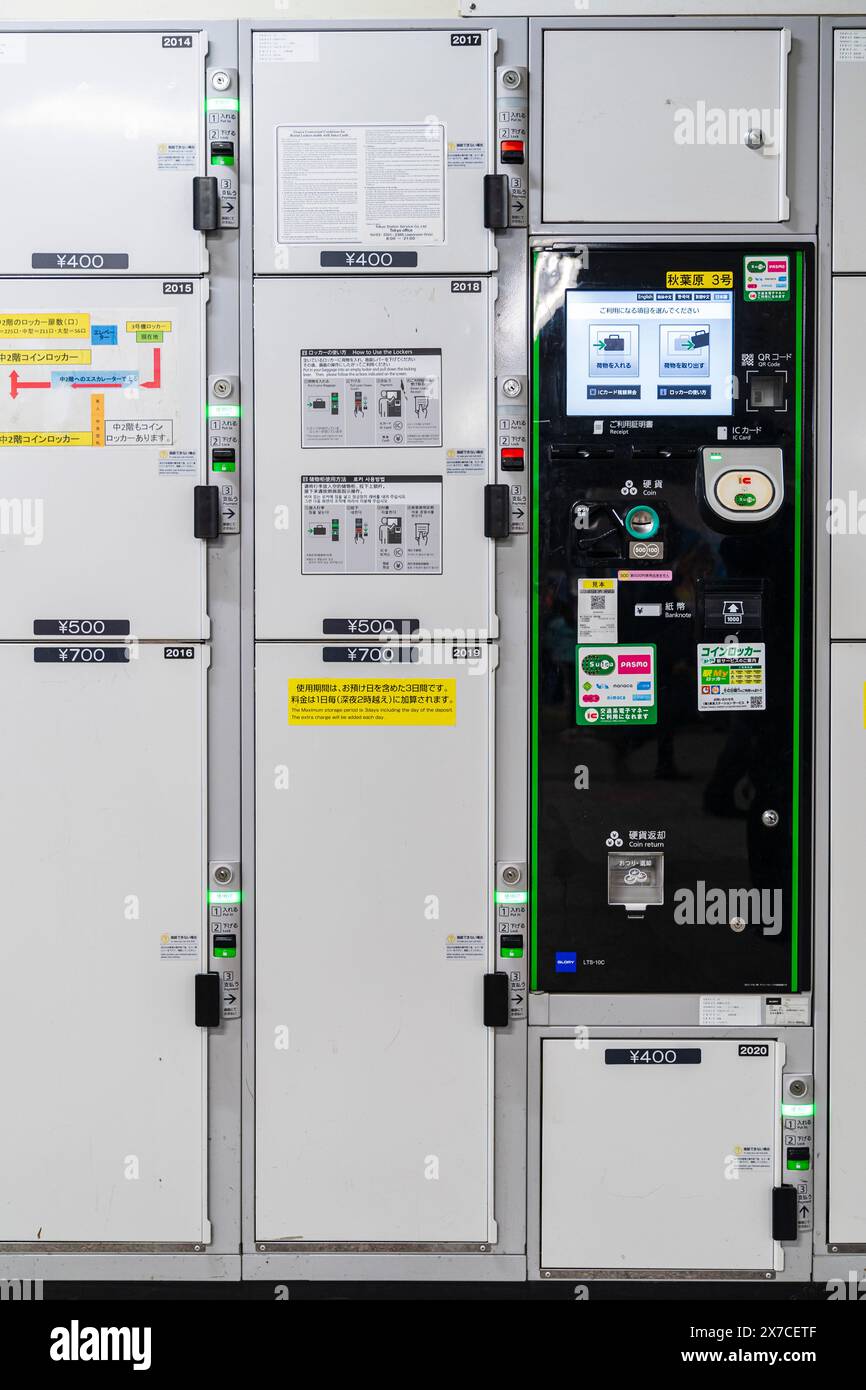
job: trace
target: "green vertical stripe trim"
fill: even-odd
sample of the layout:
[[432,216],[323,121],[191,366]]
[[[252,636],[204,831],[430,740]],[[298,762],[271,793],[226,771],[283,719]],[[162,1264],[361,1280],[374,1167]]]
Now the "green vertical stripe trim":
[[804,255],[800,250],[796,255],[796,282],[795,403],[795,482],[793,644],[794,649],[793,696],[792,823],[791,990],[796,993],[799,988],[799,881],[800,825],[801,736],[801,662],[802,658],[801,621],[802,597],[801,593],[802,501],[803,387],[803,321],[804,305],[803,282]]
[[530,639],[531,651],[531,690],[530,781],[531,795],[530,818],[530,989],[538,989],[538,890],[537,886],[538,864],[538,787],[540,671],[539,652],[539,565],[540,543],[539,507],[540,445],[540,345],[534,322],[537,251],[533,257],[533,289],[531,311],[533,315],[532,388],[532,498],[531,623]]

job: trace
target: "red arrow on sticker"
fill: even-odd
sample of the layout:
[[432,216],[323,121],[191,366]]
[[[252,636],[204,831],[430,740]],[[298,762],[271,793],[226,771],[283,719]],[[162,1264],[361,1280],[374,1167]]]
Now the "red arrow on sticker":
[[35,381],[31,382],[21,381],[18,372],[14,370],[10,373],[10,395],[14,400],[21,389],[50,389],[51,385],[51,381]]
[[161,349],[156,346],[153,350],[153,380],[141,383],[142,389],[158,389],[161,385]]

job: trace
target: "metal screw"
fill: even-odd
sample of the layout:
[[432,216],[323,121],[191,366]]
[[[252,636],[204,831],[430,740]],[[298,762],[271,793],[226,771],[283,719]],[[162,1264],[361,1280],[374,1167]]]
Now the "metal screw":
[[765,1278],[770,1280],[773,1276],[772,1272],[768,1271],[766,1272],[765,1273]]
[[223,70],[217,70],[211,74],[211,84],[214,89],[218,91],[225,91],[231,86],[231,79],[229,73]]
[[502,75],[502,85],[510,89],[514,89],[520,85],[521,81],[520,73],[513,69],[508,69]]
[[486,1252],[488,1247],[485,1245],[481,1245],[478,1247],[479,1251],[483,1253]]
[[758,128],[753,128],[748,130],[744,138],[744,142],[749,149],[753,150],[757,150],[763,147],[765,140],[764,134],[762,130]]
[[212,389],[212,394],[216,397],[223,399],[232,394],[232,384],[230,380],[226,378],[218,378],[213,382]]
[[227,884],[231,882],[233,877],[233,870],[228,866],[219,866],[214,871],[213,876],[216,882],[223,884]]
[[264,1252],[266,1248],[267,1247],[263,1244],[259,1244],[258,1248],[260,1252]]
[[838,1253],[838,1247],[839,1246],[833,1245],[829,1247],[831,1252],[834,1253]]
[[509,377],[502,382],[502,391],[505,396],[512,399],[517,397],[521,394],[522,388],[521,383],[517,378]]
[[517,866],[509,865],[502,870],[502,878],[504,882],[510,885],[517,884],[521,878],[521,874],[520,870]]
[[194,1251],[199,1252],[200,1252],[202,1248],[201,1245],[196,1244],[195,1246],[194,1244]]
[[732,931],[739,933],[745,930],[746,922],[744,918],[740,917],[733,917],[730,922],[729,925]]
[[780,818],[779,813],[772,809],[767,809],[762,814],[761,818],[764,825],[769,828],[774,828],[779,824]]
[[543,1277],[546,1278],[550,1278],[552,1273],[548,1270],[544,1270],[546,1271],[543,1271]]

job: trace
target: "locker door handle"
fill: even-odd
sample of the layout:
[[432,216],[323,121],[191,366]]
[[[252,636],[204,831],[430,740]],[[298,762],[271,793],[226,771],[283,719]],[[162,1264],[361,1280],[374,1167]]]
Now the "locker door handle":
[[504,174],[486,174],[484,178],[484,227],[490,230],[499,231],[507,229],[509,224],[509,193],[508,176]]
[[798,1237],[798,1228],[797,1217],[798,1213],[797,1188],[790,1184],[785,1184],[772,1190],[772,1238],[777,1241],[795,1241]]
[[193,225],[195,230],[207,232],[219,229],[220,223],[220,203],[218,189],[218,179],[214,176],[199,176],[193,178]]
[[484,975],[484,1026],[493,1028],[507,1027],[509,1022],[509,976],[504,972],[496,972]]
[[221,1021],[220,988],[220,975],[216,972],[208,972],[195,975],[195,1026],[205,1028],[218,1027]]
[[218,539],[220,532],[219,488],[214,485],[197,485],[194,489],[194,534],[196,538],[206,541]]
[[510,534],[510,490],[507,484],[489,484],[485,486],[484,501],[484,533],[487,538],[496,540],[508,538]]

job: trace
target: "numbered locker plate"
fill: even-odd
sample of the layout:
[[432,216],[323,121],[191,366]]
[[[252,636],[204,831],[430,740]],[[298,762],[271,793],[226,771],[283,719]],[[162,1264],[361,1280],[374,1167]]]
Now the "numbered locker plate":
[[[488,965],[491,905],[489,796],[492,682],[486,645],[477,665],[459,660],[421,661],[417,648],[366,647],[369,659],[350,660],[347,646],[269,644],[258,648],[256,680],[257,757],[256,1236],[258,1240],[456,1242],[489,1240],[491,1034],[482,1024],[482,978]],[[328,831],[310,839],[309,826],[318,824]]]
[[585,1269],[757,1270],[774,1268],[774,1245],[771,1232],[771,1192],[779,1180],[779,1066],[775,1043],[698,1038],[630,1039],[591,1037],[585,1040],[546,1038],[542,1044],[542,1267]]
[[0,116],[6,134],[4,159],[7,206],[16,208],[4,227],[1,272],[11,274],[196,274],[206,267],[204,239],[192,226],[192,179],[203,172],[204,36],[197,32],[165,33],[6,33],[0,48]]
[[253,34],[255,267],[258,274],[310,271],[368,273],[413,270],[478,274],[493,267],[493,236],[483,227],[483,176],[492,169],[492,58],[490,33],[377,31],[261,31]]
[[203,966],[205,675],[200,647],[192,659],[165,661],[162,646],[140,647],[136,657],[122,647],[0,645],[0,681],[5,695],[0,740],[5,792],[0,802],[0,834],[4,848],[6,995],[0,1023],[0,1046],[6,1061],[0,1073],[0,1095],[5,1131],[0,1153],[0,1240],[31,1242],[199,1242],[205,1237],[205,1041],[194,1023],[194,976]]
[[[593,222],[777,222],[786,218],[786,75],[790,36],[787,30],[581,30],[550,29],[544,34],[543,219],[546,223]],[[755,150],[744,142],[751,124],[737,113],[753,112],[765,143]]]
[[490,480],[490,281],[442,278],[383,280],[258,280],[255,293],[256,363],[256,630],[259,638],[313,638],[332,634],[375,635],[395,629],[371,627],[368,620],[398,622],[397,631],[459,629],[486,636],[492,622],[492,544],[483,535],[484,485]]
[[126,631],[140,637],[193,638],[203,636],[205,547],[193,534],[193,488],[203,480],[203,319],[206,288],[201,281],[66,281],[0,280],[0,638],[69,633],[71,628],[34,628],[34,624],[75,618],[126,622]]

